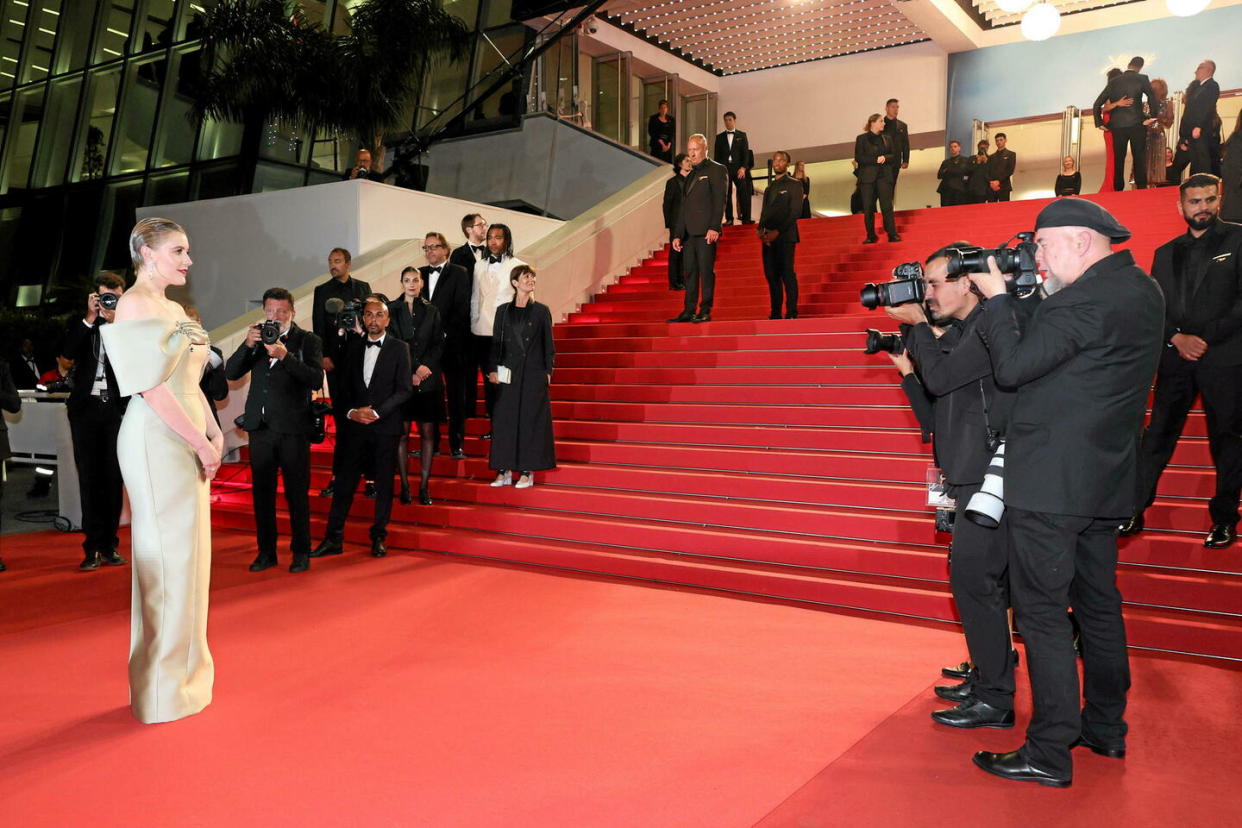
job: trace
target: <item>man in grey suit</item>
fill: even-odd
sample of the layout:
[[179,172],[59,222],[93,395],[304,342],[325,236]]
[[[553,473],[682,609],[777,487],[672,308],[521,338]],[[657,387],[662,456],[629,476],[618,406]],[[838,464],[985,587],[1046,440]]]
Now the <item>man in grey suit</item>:
[[672,247],[683,254],[683,271],[685,275],[685,296],[683,312],[668,322],[710,322],[714,296],[716,243],[719,237],[728,189],[728,173],[725,166],[707,158],[707,141],[703,134],[694,134],[687,141],[687,155],[692,165],[674,222]]
[[[1125,752],[1126,724],[1123,717],[1130,677],[1120,596],[1116,584],[1116,530],[1135,511],[1138,438],[1163,342],[1164,302],[1158,285],[1135,264],[1131,251],[1112,252],[1111,244],[1126,241],[1131,234],[1098,204],[1070,197],[1046,206],[1036,220],[1037,261],[1059,288],[1042,302],[1020,332],[1002,274],[990,260],[990,272],[970,277],[988,300],[979,328],[988,347],[997,385],[1018,389],[1007,433],[1004,496],[1010,531],[1011,594],[1026,647],[1034,710],[1022,748],[1008,753],[978,752],[974,763],[995,776],[1065,788],[1072,782],[1071,747],[1081,744],[1102,755],[1121,759]],[[1066,606],[1072,607],[1081,630],[1084,676],[1081,712],[1077,663]]]
[[1129,145],[1136,189],[1144,189],[1147,185],[1146,139],[1147,125],[1155,121],[1146,117],[1143,107],[1144,95],[1150,107],[1154,108],[1156,98],[1147,76],[1138,72],[1144,66],[1144,58],[1136,56],[1130,62],[1126,71],[1111,80],[1097,98],[1094,105],[1096,128],[1105,129],[1101,108],[1106,101],[1116,102],[1128,99],[1131,103],[1113,108],[1107,128],[1114,136],[1114,189],[1119,192],[1125,189],[1125,166],[1126,146]]

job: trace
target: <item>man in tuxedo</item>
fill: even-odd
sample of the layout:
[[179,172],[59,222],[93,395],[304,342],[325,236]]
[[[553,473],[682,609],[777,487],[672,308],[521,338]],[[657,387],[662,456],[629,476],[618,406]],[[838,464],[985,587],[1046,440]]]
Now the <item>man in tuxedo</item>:
[[1204,173],[1219,174],[1219,119],[1216,106],[1221,91],[1213,76],[1217,66],[1213,60],[1203,60],[1196,69],[1194,79],[1187,89],[1183,112],[1179,128],[1179,138],[1173,164],[1167,171],[1167,181],[1178,182],[1188,164],[1192,174]]
[[466,238],[466,243],[453,250],[449,260],[452,264],[460,266],[469,274],[473,274],[475,265],[487,255],[486,237],[488,225],[484,217],[477,213],[471,213],[463,217],[461,221],[461,227],[463,234]]
[[950,156],[942,162],[937,175],[940,182],[937,191],[940,195],[942,207],[970,203],[967,191],[971,170],[970,159],[962,157],[960,141],[951,141],[949,145]]
[[[1114,191],[1125,190],[1125,160],[1127,144],[1130,149],[1134,179],[1137,189],[1144,189],[1147,185],[1146,139],[1148,124],[1154,121],[1146,117],[1142,101],[1145,95],[1149,109],[1157,99],[1147,76],[1139,71],[1143,68],[1144,58],[1136,56],[1129,63],[1126,71],[1112,79],[1096,99],[1094,106],[1095,127],[1113,133],[1113,165]],[[1108,101],[1116,102],[1125,99],[1133,101],[1129,106],[1118,106],[1112,110],[1109,123],[1105,126],[1102,119],[1102,107]]]
[[289,572],[304,572],[309,568],[310,534],[309,484],[310,480],[310,440],[313,428],[311,394],[323,386],[322,345],[319,337],[296,326],[293,296],[288,290],[274,286],[263,293],[263,308],[266,319],[280,326],[279,340],[269,345],[261,340],[261,324],[252,325],[245,339],[227,361],[225,371],[228,380],[238,380],[250,373],[250,385],[241,425],[249,437],[249,451],[252,474],[252,495],[257,534],[258,555],[249,568],[253,573],[277,566],[276,492],[278,471],[284,480],[285,498],[290,513],[292,561]]
[[888,157],[886,162],[891,168],[894,199],[899,172],[908,168],[910,153],[908,126],[898,118],[899,108],[899,100],[894,98],[886,101],[883,133],[889,137],[893,151]]
[[61,356],[73,363],[70,395],[66,405],[71,431],[81,499],[84,559],[79,568],[85,571],[97,570],[101,564],[122,565],[128,561],[117,552],[123,483],[117,458],[117,436],[128,400],[121,398],[99,329],[114,320],[115,311],[101,306],[100,295],[109,294],[117,298],[124,293],[124,281],[115,273],[103,273],[95,281],[96,291],[87,297],[87,311],[81,321],[70,321]]
[[337,472],[339,483],[334,492],[324,539],[309,555],[315,557],[341,554],[345,525],[359,480],[365,470],[375,470],[377,491],[374,519],[370,532],[372,557],[384,557],[387,553],[385,542],[393,497],[393,480],[396,469],[398,446],[404,425],[402,407],[412,393],[412,375],[409,350],[405,342],[387,334],[390,313],[382,296],[367,296],[361,323],[364,334],[350,337],[340,354],[340,376],[341,410],[345,412],[337,439]]
[[[1106,757],[1123,757],[1127,727],[1123,717],[1130,676],[1120,594],[1116,586],[1117,526],[1134,513],[1138,434],[1143,423],[1149,386],[1159,361],[1164,329],[1164,304],[1158,285],[1135,264],[1131,251],[1112,252],[1110,245],[1128,240],[1131,233],[1094,202],[1069,197],[1046,206],[1036,219],[1037,263],[1060,288],[1040,304],[1021,331],[1014,317],[1014,298],[1006,293],[1006,279],[989,259],[990,272],[970,276],[987,299],[981,325],[997,384],[1018,389],[1006,437],[1004,497],[1010,532],[1010,583],[1018,626],[1026,645],[1034,711],[1022,747],[1009,753],[978,752],[974,764],[1001,778],[1067,788],[1072,782],[1071,747],[1080,744]],[[1080,625],[1084,680],[1081,711],[1077,662],[1067,605]]]
[[17,353],[10,363],[12,379],[18,389],[34,389],[39,382],[39,379],[46,370],[40,366],[36,357],[33,341],[29,338],[24,338],[21,342]]
[[785,319],[797,318],[798,285],[795,269],[795,251],[799,238],[797,222],[801,212],[803,198],[802,182],[787,174],[790,157],[788,152],[781,150],[774,154],[772,160],[773,176],[764,192],[762,210],[757,230],[762,246],[762,257],[764,272],[770,291],[770,319],[781,319],[782,293],[784,293]]
[[1143,436],[1139,457],[1139,512],[1121,527],[1121,535],[1131,535],[1144,528],[1143,511],[1153,503],[1159,478],[1170,459],[1196,396],[1202,395],[1211,454],[1216,470],[1216,490],[1208,505],[1212,526],[1203,546],[1219,550],[1235,542],[1242,488],[1242,315],[1242,226],[1219,220],[1220,179],[1200,172],[1180,184],[1179,207],[1189,230],[1156,250],[1152,271],[1166,298],[1163,349],[1155,386],[1151,420]]
[[[337,403],[339,392],[335,363],[346,339],[346,333],[338,328],[335,311],[329,311],[326,306],[330,300],[336,299],[347,304],[364,298],[372,293],[369,284],[351,276],[352,256],[348,250],[337,247],[330,251],[327,261],[330,277],[328,281],[317,286],[314,290],[312,308],[312,331],[320,338],[323,348],[322,362],[333,407],[333,418],[338,427],[343,416]],[[335,458],[334,454],[334,477],[327,487],[320,492],[320,496],[331,497],[334,491],[335,473]],[[367,496],[374,496],[374,484],[368,483]]]
[[[472,275],[461,266],[447,261],[449,243],[443,234],[434,231],[425,236],[423,250],[428,265],[420,268],[424,285],[422,295],[438,308],[445,335],[441,364],[447,397],[449,421],[449,444],[453,459],[465,460],[464,445],[465,423],[471,412],[469,406],[476,400],[473,385],[475,364],[470,327],[470,304]],[[439,445],[438,433],[434,445]]]
[[725,166],[706,157],[706,137],[696,133],[688,139],[687,154],[692,165],[678,209],[673,230],[673,249],[682,253],[686,289],[682,313],[669,322],[709,322],[714,298],[716,243],[720,235],[721,221],[728,195],[729,175]]
[[1009,202],[1012,189],[1012,183],[1011,178],[1016,168],[1016,154],[1011,150],[1007,149],[1007,136],[1003,133],[997,133],[995,140],[997,149],[988,159],[988,202]]
[[727,180],[729,189],[724,206],[725,223],[732,224],[734,220],[733,199],[736,193],[738,219],[744,224],[751,224],[751,200],[753,193],[753,183],[751,177],[751,167],[753,160],[746,133],[736,129],[736,114],[731,111],[723,115],[725,130],[716,136],[713,158],[719,163],[724,165],[728,172]]

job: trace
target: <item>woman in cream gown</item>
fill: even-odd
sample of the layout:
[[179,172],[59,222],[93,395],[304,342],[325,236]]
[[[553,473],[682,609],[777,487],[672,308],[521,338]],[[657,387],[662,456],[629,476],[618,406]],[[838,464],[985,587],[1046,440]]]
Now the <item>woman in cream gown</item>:
[[184,284],[190,262],[188,241],[180,226],[166,219],[144,219],[133,230],[130,246],[138,279],[120,300],[115,320],[100,331],[122,395],[132,396],[118,436],[118,459],[131,504],[133,583],[129,676],[131,709],[142,723],[167,722],[198,713],[211,702],[214,668],[206,637],[210,559],[209,482],[219,467],[223,438],[198,385],[210,352],[206,331],[186,317],[180,305],[164,297],[166,287]]

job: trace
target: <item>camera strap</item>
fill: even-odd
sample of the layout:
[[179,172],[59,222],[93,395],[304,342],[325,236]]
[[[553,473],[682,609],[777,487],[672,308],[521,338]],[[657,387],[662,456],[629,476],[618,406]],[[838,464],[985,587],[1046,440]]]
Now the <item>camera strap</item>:
[[981,397],[985,426],[988,431],[992,431],[989,415],[989,407],[982,377],[979,381],[979,386]]

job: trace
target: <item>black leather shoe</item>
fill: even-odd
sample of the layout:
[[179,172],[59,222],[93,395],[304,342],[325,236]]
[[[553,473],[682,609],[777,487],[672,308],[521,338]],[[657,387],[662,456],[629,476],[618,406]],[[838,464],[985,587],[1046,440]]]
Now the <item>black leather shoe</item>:
[[968,679],[958,685],[940,686],[936,686],[934,689],[935,694],[940,698],[949,701],[958,702],[962,702],[972,697],[973,681]]
[[463,460],[467,458],[467,456],[463,449],[457,448],[452,451],[452,459],[457,460]]
[[399,496],[399,500],[404,505],[410,505],[413,501],[410,489],[407,487],[402,487]]
[[387,556],[387,549],[382,539],[373,539],[371,546],[371,555],[377,558],[381,558]]
[[334,481],[327,486],[319,492],[319,497],[331,498],[334,494]]
[[901,242],[902,240],[901,236],[896,234],[887,236],[890,243],[895,242]]
[[684,282],[678,282],[670,285],[670,290],[676,291],[680,291],[685,290],[685,286]]
[[711,316],[710,312],[704,312],[696,315],[691,318],[691,322],[696,323],[711,322]]
[[376,484],[372,481],[366,481],[364,488],[364,497],[371,499],[375,499],[377,495]]
[[2,559],[0,559],[0,572],[6,571],[8,569],[7,568]]
[[878,237],[869,236],[861,243],[866,244],[874,244],[878,242]]
[[1145,525],[1143,516],[1141,513],[1132,517],[1119,527],[1117,534],[1122,537],[1128,537],[1137,534],[1143,530]]
[[101,552],[100,556],[102,563],[112,566],[118,566],[127,564],[128,560],[119,554],[116,549],[110,548]]
[[933,712],[931,716],[934,721],[940,724],[962,729],[983,728],[1008,729],[1014,727],[1014,712],[1010,710],[1001,710],[971,697],[953,708]]
[[1022,757],[1018,751],[1002,754],[980,751],[974,755],[973,760],[976,765],[987,772],[999,777],[1015,781],[1030,781],[1057,788],[1069,788],[1073,779],[1069,776],[1059,776],[1033,766]]
[[1236,529],[1236,525],[1219,523],[1213,525],[1204,542],[1204,548],[1219,549],[1225,548],[1235,543],[1237,536]]
[[969,661],[965,661],[954,667],[943,667],[941,671],[942,675],[946,678],[951,678],[961,680],[965,680],[971,677],[974,667],[973,663]]
[[670,323],[682,323],[691,322],[694,317],[693,313],[683,312],[681,314],[667,320]]
[[785,315],[784,319],[797,319],[798,317],[797,312],[790,312]]
[[83,571],[93,571],[98,569],[101,564],[101,554],[96,550],[85,554],[85,559],[79,564],[79,569]]
[[1085,736],[1080,736],[1075,742],[1071,744],[1071,748],[1082,746],[1087,748],[1098,755],[1116,759],[1123,759],[1126,754],[1126,749],[1123,745],[1119,747],[1112,747],[1101,745],[1089,740]]
[[310,554],[295,554],[292,562],[289,568],[289,572],[294,573],[306,572],[310,567]]
[[332,555],[337,555],[342,554],[343,548],[340,540],[336,540],[325,538],[316,548],[309,553],[309,557],[316,558]]
[[424,487],[419,490],[418,500],[421,505],[432,505],[432,501],[428,489]]
[[781,319],[780,313],[771,313],[768,318],[770,320],[777,320]]
[[273,567],[278,564],[276,556],[263,553],[259,553],[258,555],[249,567],[249,571],[254,572],[260,572]]

